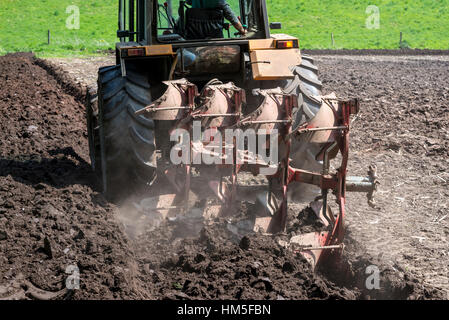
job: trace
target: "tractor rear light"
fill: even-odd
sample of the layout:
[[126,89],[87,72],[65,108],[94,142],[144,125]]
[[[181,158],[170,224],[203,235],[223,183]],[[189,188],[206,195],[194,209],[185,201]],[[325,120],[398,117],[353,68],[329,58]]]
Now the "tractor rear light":
[[145,48],[135,48],[131,49],[126,49],[122,50],[122,57],[130,57],[145,56],[146,54]]
[[280,40],[276,42],[276,48],[279,49],[286,49],[299,48],[299,45],[298,40]]
[[128,56],[145,56],[145,48],[138,48],[136,49],[128,49]]

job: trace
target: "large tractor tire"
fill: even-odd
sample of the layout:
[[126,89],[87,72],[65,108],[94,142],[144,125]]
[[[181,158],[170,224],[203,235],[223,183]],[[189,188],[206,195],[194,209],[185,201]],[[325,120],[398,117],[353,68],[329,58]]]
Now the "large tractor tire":
[[[317,113],[321,106],[321,102],[313,96],[322,96],[322,84],[318,77],[318,69],[314,64],[313,59],[307,56],[302,56],[302,63],[293,70],[295,77],[293,80],[289,80],[283,90],[287,93],[296,93],[298,97],[298,104],[299,108],[293,113],[293,129],[306,122],[311,120]],[[319,145],[298,140],[293,137],[291,154],[292,162],[292,166],[301,169],[318,172],[322,171],[322,162],[316,160],[316,156],[319,152],[321,147]],[[313,200],[316,196],[320,195],[320,188],[305,184],[301,184],[297,187],[291,189],[290,196],[295,200],[309,202]]]
[[109,198],[118,199],[151,184],[155,180],[156,168],[156,152],[154,132],[155,122],[142,116],[135,115],[135,111],[139,110],[151,103],[149,76],[145,71],[138,71],[127,65],[127,77],[122,77],[120,65],[102,68],[99,70],[98,87],[98,105],[95,109],[95,103],[91,103],[87,113],[90,153],[92,167],[99,177],[102,184],[103,191]]
[[[293,121],[292,128],[295,128],[302,124],[311,120],[317,113],[322,104],[314,96],[321,96],[322,84],[318,78],[318,69],[314,64],[313,59],[307,56],[302,56],[302,63],[292,70],[295,76],[292,80],[270,81],[258,81],[250,82],[249,88],[258,88],[267,89],[281,87],[285,93],[292,94],[296,94],[298,98],[298,108],[293,111]],[[308,143],[293,138],[291,152],[292,166],[296,168],[312,171],[321,171],[322,167],[322,163],[316,160],[315,157],[320,150],[320,145]],[[319,194],[320,189],[311,185],[301,184],[291,188],[290,196],[293,200],[309,202],[315,199]]]
[[101,151],[99,130],[98,113],[98,96],[96,87],[90,87],[87,92],[85,104],[86,108],[87,126],[88,136],[89,152],[92,170],[93,170],[97,179],[96,182],[101,182],[102,169],[101,168]]
[[302,56],[302,63],[293,70],[295,77],[294,79],[288,81],[284,87],[284,91],[288,93],[295,93],[298,97],[298,105],[299,107],[294,116],[294,122],[293,127],[294,127],[312,119],[321,107],[321,102],[317,100],[314,96],[321,96],[322,88],[322,84],[318,77],[318,68],[315,66],[312,58],[306,56]]

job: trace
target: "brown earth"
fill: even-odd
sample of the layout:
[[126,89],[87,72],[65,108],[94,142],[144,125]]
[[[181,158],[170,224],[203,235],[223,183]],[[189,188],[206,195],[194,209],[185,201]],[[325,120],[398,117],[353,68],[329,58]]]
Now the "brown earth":
[[385,264],[400,271],[408,271],[425,283],[441,288],[449,295],[449,219],[448,215],[449,197],[449,71],[449,56],[375,57],[334,57],[324,56],[317,58],[324,84],[328,91],[334,90],[341,96],[359,96],[362,100],[362,111],[353,123],[350,151],[349,172],[355,175],[363,175],[370,164],[377,164],[381,184],[376,199],[379,208],[373,209],[366,205],[366,198],[360,194],[348,194],[348,228],[353,238],[366,247],[367,253],[380,258]]
[[141,297],[134,288],[132,275],[135,271],[130,247],[127,240],[114,220],[113,209],[92,187],[92,176],[89,164],[85,125],[84,106],[72,96],[65,93],[60,84],[43,69],[38,66],[30,54],[17,54],[0,57],[0,124],[1,128],[0,151],[0,297],[15,294],[20,296],[22,291],[30,291],[26,280],[38,288],[50,291],[62,290],[65,286],[66,270],[70,265],[78,265],[82,276],[81,290],[74,292],[74,298],[137,298]]
[[[359,195],[349,196],[349,232],[345,256],[328,270],[339,271],[315,275],[302,258],[281,247],[278,240],[283,238],[254,235],[241,239],[227,232],[225,220],[200,228],[200,233],[186,239],[178,237],[177,222],[165,222],[155,230],[143,228],[138,236],[129,238],[115,215],[127,209],[109,203],[96,191],[94,178],[89,166],[82,93],[86,90],[69,81],[58,68],[54,69],[25,53],[0,57],[0,124],[2,128],[0,143],[0,297],[37,298],[36,291],[54,292],[65,288],[67,266],[77,265],[81,273],[81,289],[63,293],[59,298],[90,299],[170,298],[181,299],[339,299],[384,298],[414,299],[442,297],[441,292],[428,285],[427,273],[434,272],[447,281],[447,255],[440,253],[447,249],[447,223],[444,216],[448,195],[438,180],[447,178],[447,108],[442,99],[447,99],[447,62],[382,63],[382,68],[375,62],[318,59],[327,92],[331,88],[341,95],[357,95],[365,99],[363,111],[354,122],[351,167],[355,174],[363,174],[369,163],[376,162],[383,179],[378,201],[381,210],[368,209],[365,199]],[[364,285],[366,266],[376,264],[381,269],[381,290],[368,292]],[[86,83],[91,84],[98,65],[106,61],[97,61],[78,69],[78,74],[89,74]],[[428,208],[417,199],[407,207],[398,206],[394,197],[401,197],[405,203],[424,194],[428,197],[423,201],[426,205],[440,196],[440,201]],[[429,228],[423,240],[409,237],[420,235]],[[58,63],[67,70],[71,70],[69,62]],[[428,179],[429,171],[442,179]],[[393,187],[403,181],[406,188]],[[40,66],[55,74],[58,81]],[[448,288],[438,283],[432,283],[435,287]],[[428,148],[424,154],[420,142]],[[433,263],[438,257],[443,264]]]

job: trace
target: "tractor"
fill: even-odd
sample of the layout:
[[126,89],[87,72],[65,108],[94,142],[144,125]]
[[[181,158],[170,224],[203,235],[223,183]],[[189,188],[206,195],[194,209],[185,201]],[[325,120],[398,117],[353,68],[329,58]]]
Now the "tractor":
[[[288,203],[292,201],[311,202],[317,219],[322,222],[320,229],[292,237],[286,244],[299,252],[315,267],[326,257],[343,249],[346,191],[366,192],[371,202],[378,183],[375,168],[371,168],[367,177],[351,177],[347,175],[350,117],[358,112],[360,107],[358,99],[340,100],[334,94],[322,95],[322,84],[318,78],[318,70],[312,58],[301,54],[298,38],[280,33],[281,23],[268,21],[266,0],[229,0],[228,4],[246,31],[243,35],[226,21],[221,8],[201,8],[190,6],[187,1],[163,0],[119,0],[116,65],[99,69],[97,94],[92,94],[87,105],[87,121],[91,162],[106,195],[114,200],[137,190],[151,196],[145,207],[146,212],[164,218],[179,214],[188,214],[197,201],[213,196],[219,207],[208,216],[230,217],[238,210],[238,201],[251,199],[256,209],[248,228],[252,231],[273,234],[285,232],[288,220]],[[260,178],[257,186],[238,183],[241,175]],[[205,26],[199,35],[191,30],[205,21]],[[206,29],[213,23],[215,28],[212,33]],[[333,214],[331,197],[335,198]]]

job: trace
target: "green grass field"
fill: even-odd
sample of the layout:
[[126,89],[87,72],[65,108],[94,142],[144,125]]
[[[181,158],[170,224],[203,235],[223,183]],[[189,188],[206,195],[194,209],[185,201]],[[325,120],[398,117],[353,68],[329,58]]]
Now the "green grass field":
[[[35,51],[38,55],[53,56],[63,56],[93,54],[101,50],[111,49],[115,47],[117,26],[117,0],[0,0],[0,54],[8,52],[23,51]],[[66,26],[66,21],[70,16],[65,9],[71,5],[78,5],[80,12],[80,30],[69,30]],[[47,45],[48,38],[47,33],[51,29],[51,44]]]
[[[399,33],[403,32],[404,46],[414,48],[441,49],[449,49],[449,0],[375,0],[267,0],[271,22],[283,22],[283,32],[300,37],[302,49],[324,49],[328,48],[343,49],[397,49],[399,45]],[[33,51],[42,56],[62,56],[99,54],[105,50],[114,48],[114,44],[117,40],[115,34],[117,27],[117,0],[0,0],[0,54],[18,51]],[[70,14],[65,11],[69,5],[77,5],[80,10],[80,30],[70,30],[65,26]],[[380,22],[379,29],[370,29],[366,27],[366,21],[369,16],[366,12],[367,6],[374,4],[380,9]],[[47,45],[47,32],[51,29],[51,44]],[[331,41],[331,33],[334,33],[334,46]],[[237,0],[229,0],[233,3]]]
[[[325,49],[329,48],[342,49],[397,49],[399,46],[400,32],[403,32],[404,45],[412,48],[433,49],[449,49],[449,0],[346,0],[305,0],[285,1],[267,0],[270,11],[270,20],[283,22],[284,31],[289,34],[293,34],[299,37],[303,48],[314,49]],[[374,4],[379,8],[380,16],[380,29],[368,29],[365,22],[369,16],[366,12],[367,7]],[[331,41],[331,33],[334,33],[334,47]]]

